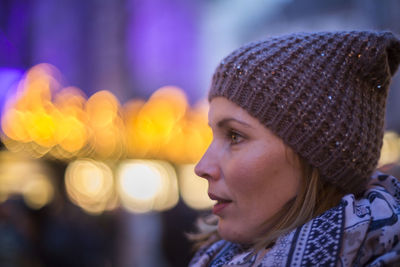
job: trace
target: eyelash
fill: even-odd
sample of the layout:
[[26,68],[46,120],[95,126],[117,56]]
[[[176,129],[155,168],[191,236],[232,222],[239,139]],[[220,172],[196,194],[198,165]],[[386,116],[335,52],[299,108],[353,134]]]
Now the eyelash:
[[[239,133],[236,131],[232,130],[228,130],[227,133],[227,137],[230,141],[232,145],[235,145],[240,143],[244,137]],[[234,136],[237,138],[235,139],[239,138],[239,142],[238,140],[234,140]]]

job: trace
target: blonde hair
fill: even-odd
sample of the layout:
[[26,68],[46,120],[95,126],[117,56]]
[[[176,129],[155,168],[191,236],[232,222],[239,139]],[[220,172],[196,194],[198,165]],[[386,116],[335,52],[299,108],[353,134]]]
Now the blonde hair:
[[[273,245],[277,238],[282,235],[286,234],[327,210],[339,204],[340,200],[345,194],[337,187],[322,180],[317,169],[313,167],[304,160],[299,158],[302,172],[300,186],[297,196],[287,202],[281,210],[265,223],[271,225],[265,234],[256,240],[252,246],[256,251]],[[197,228],[197,233],[188,234],[189,239],[194,242],[193,248],[196,250],[203,246],[207,246],[221,239],[217,231],[218,217],[213,215],[199,218],[196,224]]]

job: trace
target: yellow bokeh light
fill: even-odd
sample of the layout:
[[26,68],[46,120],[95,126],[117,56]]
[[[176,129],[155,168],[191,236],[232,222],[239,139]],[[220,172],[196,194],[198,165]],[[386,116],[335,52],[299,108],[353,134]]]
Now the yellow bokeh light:
[[144,143],[150,156],[155,157],[160,154],[160,151],[169,140],[174,133],[175,128],[177,124],[183,117],[187,109],[187,102],[186,97],[182,90],[176,87],[169,86],[167,87],[163,87],[158,90],[150,97],[149,101],[142,106],[135,121],[135,127],[137,130],[137,137],[142,145]]
[[173,166],[165,161],[156,161],[155,168],[158,168],[163,175],[163,179],[161,180],[163,189],[158,195],[154,204],[154,210],[159,211],[166,210],[172,208],[177,204],[179,200],[179,195],[177,175]]
[[166,162],[145,160],[132,160],[122,162],[117,172],[118,185],[117,186],[122,205],[128,210],[135,212],[147,212],[153,210],[164,210],[172,207],[178,202],[178,192],[175,172],[171,166]]
[[50,147],[55,145],[55,141],[54,137],[56,128],[54,119],[50,114],[40,111],[32,112],[27,115],[29,115],[27,119],[30,127],[29,126],[28,130],[30,137],[30,139],[34,141],[38,144],[46,147]]
[[139,130],[137,126],[137,117],[141,109],[145,103],[145,101],[136,99],[137,100],[132,100],[127,102],[124,106],[122,111],[124,124],[125,124],[125,137],[127,149],[128,156],[134,158],[134,157],[143,158],[147,153],[148,148],[141,139],[139,135]]
[[26,142],[31,140],[30,139],[26,125],[27,120],[26,117],[25,112],[14,108],[9,108],[5,113],[2,118],[2,127],[3,131],[8,137],[18,141]]
[[86,124],[87,122],[87,117],[84,108],[86,102],[86,98],[82,91],[74,87],[68,87],[61,90],[55,97],[54,103],[56,107],[55,111],[52,114],[56,122],[55,140],[63,149],[70,153],[77,152],[85,146],[88,140],[88,132]]
[[120,105],[117,99],[109,91],[100,91],[90,97],[86,104],[86,110],[88,118],[88,122],[92,131],[91,144],[95,151],[97,156],[104,158],[120,158],[124,153],[124,146],[125,144],[123,140],[124,135],[123,132],[125,131],[123,122],[120,116]]
[[55,138],[58,144],[64,149],[69,152],[76,152],[83,148],[83,147],[87,142],[87,132],[86,127],[83,123],[72,116],[60,116],[57,125],[57,130]]
[[22,195],[27,205],[34,209],[38,209],[46,205],[52,201],[54,194],[54,187],[51,181],[49,172],[45,166],[40,161],[18,155],[7,151],[2,151],[0,154],[0,200],[5,201],[10,196],[15,194]]
[[[8,98],[5,105],[5,111],[2,118],[2,127],[3,131],[7,137],[19,142],[28,143],[32,142],[37,145],[46,148],[52,148],[57,145],[61,145],[63,149],[70,153],[77,152],[84,147],[87,141],[87,128],[85,124],[87,121],[84,106],[86,102],[84,94],[79,89],[72,87],[68,87],[60,90],[61,87],[59,81],[61,76],[55,67],[48,64],[39,64],[28,71],[25,76],[20,82],[16,93]],[[26,152],[31,153],[35,156],[44,156],[50,149],[44,154],[36,153],[38,151],[43,151],[46,149],[38,149],[35,145],[29,146],[24,149],[34,149]]]
[[400,139],[398,134],[394,132],[389,131],[384,134],[383,144],[379,161],[378,166],[381,166],[393,163],[399,162],[400,158]]
[[88,100],[86,104],[86,109],[89,119],[90,124],[94,127],[102,128],[107,127],[112,124],[114,120],[118,114],[119,107],[119,103],[115,96],[111,93],[107,91],[103,90],[98,92],[97,92],[91,96]]
[[8,143],[6,146],[13,151],[24,151],[33,157],[49,156],[64,160],[85,157],[95,158],[103,160],[110,159],[114,160],[128,158],[142,158],[166,160],[176,163],[192,163],[198,160],[209,143],[210,133],[207,123],[207,102],[203,101],[193,108],[189,107],[186,96],[183,90],[174,86],[161,87],[152,94],[148,101],[136,99],[130,100],[121,108],[119,101],[111,92],[105,90],[97,92],[88,98],[78,87],[61,87],[61,76],[55,67],[48,64],[40,64],[30,69],[19,83],[15,94],[7,98],[1,124],[4,133]]
[[73,87],[66,87],[59,91],[54,97],[54,104],[63,114],[67,114],[76,117],[81,120],[86,119],[86,115],[84,112],[85,105],[87,100],[86,101],[86,96],[79,88]]
[[34,209],[38,209],[51,202],[53,198],[54,194],[53,186],[52,185],[46,176],[40,175],[35,176],[37,177],[31,177],[24,185],[22,189],[23,191],[23,195],[24,199],[28,206]]
[[30,111],[46,110],[47,108],[52,106],[51,102],[52,98],[52,94],[59,89],[60,85],[58,81],[61,77],[58,70],[53,66],[49,64],[40,64],[31,68],[27,73],[24,79],[20,83],[18,89],[18,93],[16,97],[16,101],[15,105],[17,109],[22,110],[32,110]]
[[183,90],[178,87],[172,86],[164,86],[155,91],[150,98],[148,102],[154,102],[156,106],[159,106],[158,109],[161,110],[164,116],[168,116],[178,121],[185,113],[188,107],[187,98]]
[[199,210],[211,208],[215,203],[215,201],[213,201],[209,198],[207,193],[208,187],[208,182],[204,179],[197,176],[194,172],[194,166],[196,165],[190,164],[180,165],[178,173],[179,177],[179,183],[181,191],[181,195],[184,202],[190,207],[194,209],[199,209]]
[[106,164],[92,160],[86,159],[81,159],[73,162],[68,165],[65,175],[65,184],[68,195],[73,202],[89,213],[98,214],[109,208],[110,203],[113,203],[114,193],[114,183],[112,171]]

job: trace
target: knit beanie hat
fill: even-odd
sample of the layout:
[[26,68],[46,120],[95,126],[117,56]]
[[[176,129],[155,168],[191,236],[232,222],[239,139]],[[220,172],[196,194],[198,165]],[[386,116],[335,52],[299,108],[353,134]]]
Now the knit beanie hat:
[[278,136],[312,166],[318,169],[322,179],[336,185],[345,193],[361,194],[364,190],[369,177],[377,165],[383,140],[384,121],[386,100],[391,79],[398,67],[400,60],[400,41],[390,32],[353,31],[341,32],[300,33],[271,38],[263,41],[251,43],[236,50],[226,57],[217,68],[214,74],[209,95],[209,101],[218,96],[224,97],[240,106]]

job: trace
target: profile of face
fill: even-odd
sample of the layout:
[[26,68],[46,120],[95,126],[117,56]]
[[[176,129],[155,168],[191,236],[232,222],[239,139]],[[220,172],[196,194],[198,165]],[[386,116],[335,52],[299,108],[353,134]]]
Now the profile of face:
[[301,173],[300,163],[294,153],[280,138],[275,135],[245,110],[223,97],[216,97],[210,102],[209,117],[209,124],[213,133],[213,140],[205,154],[196,166],[195,171],[198,176],[207,179],[209,187],[208,191],[210,198],[217,201],[212,212],[219,217],[218,230],[221,237],[226,240],[246,244],[251,244],[269,228],[268,221],[273,216],[290,200],[296,196],[300,185]]

